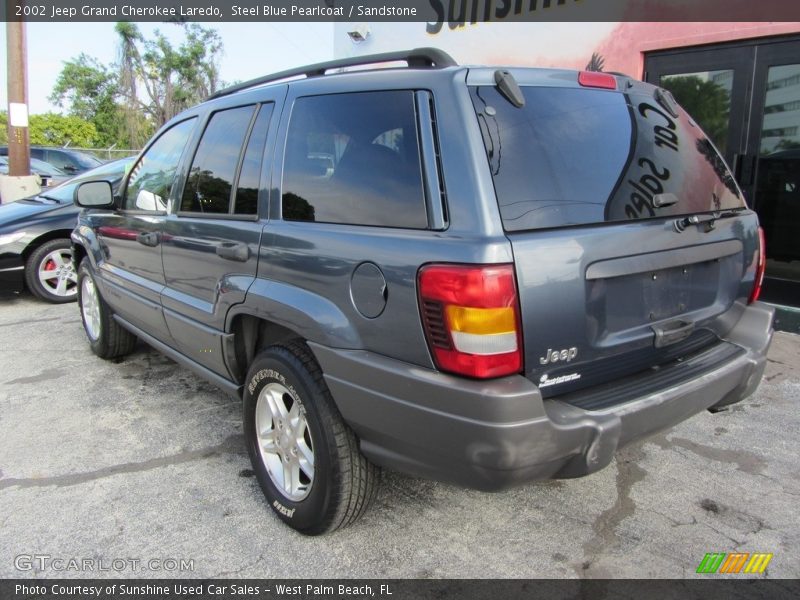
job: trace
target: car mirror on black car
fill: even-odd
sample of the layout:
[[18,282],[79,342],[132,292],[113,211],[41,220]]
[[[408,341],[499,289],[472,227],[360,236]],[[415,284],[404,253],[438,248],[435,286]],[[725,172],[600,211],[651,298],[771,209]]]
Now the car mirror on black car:
[[111,183],[104,181],[89,181],[78,186],[75,192],[74,203],[79,206],[85,208],[114,208],[114,200]]

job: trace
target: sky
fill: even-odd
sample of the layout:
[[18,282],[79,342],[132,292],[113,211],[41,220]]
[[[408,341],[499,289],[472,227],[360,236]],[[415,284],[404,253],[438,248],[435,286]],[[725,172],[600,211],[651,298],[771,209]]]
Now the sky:
[[[333,23],[278,23],[260,22],[256,23],[212,23],[202,25],[217,29],[223,41],[224,53],[220,62],[221,79],[226,82],[248,79],[297,66],[333,59]],[[75,58],[82,52],[108,65],[116,60],[117,40],[113,23],[27,23],[28,86],[29,113],[36,114],[50,111],[61,112],[59,108],[51,104],[47,99],[66,60]],[[0,110],[7,110],[7,61],[6,28],[0,26]],[[183,38],[180,27],[165,23],[136,23],[148,39],[157,28],[177,46]]]

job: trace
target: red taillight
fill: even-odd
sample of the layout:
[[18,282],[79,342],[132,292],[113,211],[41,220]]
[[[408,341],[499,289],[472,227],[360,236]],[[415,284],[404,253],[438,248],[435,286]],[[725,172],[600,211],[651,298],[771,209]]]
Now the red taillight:
[[581,86],[608,89],[616,89],[617,85],[616,78],[612,75],[607,73],[591,71],[581,71],[578,76],[578,81]]
[[748,303],[752,303],[758,300],[762,288],[765,271],[766,258],[765,253],[765,239],[763,230],[760,226],[758,229],[759,245],[757,259],[756,273],[753,287],[749,298]]
[[513,264],[479,266],[455,265],[430,265],[422,268],[419,273],[420,309],[427,339],[437,366],[440,370],[477,378],[501,377],[521,371],[523,362],[519,310]]

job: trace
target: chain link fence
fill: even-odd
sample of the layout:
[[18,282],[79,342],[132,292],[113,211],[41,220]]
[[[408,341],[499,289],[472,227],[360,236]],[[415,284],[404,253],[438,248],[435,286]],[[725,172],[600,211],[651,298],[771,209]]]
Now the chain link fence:
[[115,145],[108,148],[87,148],[68,145],[61,147],[77,151],[84,152],[92,155],[103,161],[107,161],[137,155],[140,151],[140,149],[135,149],[117,148]]

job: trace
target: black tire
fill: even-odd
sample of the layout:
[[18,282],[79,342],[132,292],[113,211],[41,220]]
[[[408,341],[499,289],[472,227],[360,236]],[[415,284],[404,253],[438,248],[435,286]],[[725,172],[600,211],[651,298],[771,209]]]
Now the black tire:
[[[27,288],[37,297],[50,303],[61,303],[74,302],[77,297],[77,283],[72,258],[70,239],[60,238],[47,241],[32,252],[25,263],[25,279]],[[47,279],[43,282],[40,278],[40,273],[52,273],[52,277]]]
[[[256,357],[250,367],[245,383],[243,401],[243,416],[245,437],[255,474],[270,505],[279,518],[291,527],[306,535],[320,535],[351,524],[364,513],[376,495],[381,471],[360,453],[355,435],[343,420],[324,381],[321,370],[307,346],[298,340],[267,348]],[[287,406],[299,402],[309,437],[303,438],[313,454],[313,479],[306,486],[305,497],[294,501],[279,487],[268,469],[256,430],[256,412],[260,397],[265,398],[274,390],[282,396]],[[283,466],[284,454],[275,445],[267,459]],[[266,418],[271,424],[273,434],[280,433],[270,413],[261,413],[267,415],[258,423],[263,427]],[[262,412],[266,400],[262,399]],[[294,440],[289,434],[285,439]]]
[[[78,301],[83,324],[92,352],[103,359],[112,359],[126,355],[133,351],[136,343],[136,336],[123,328],[113,319],[113,313],[105,302],[97,289],[90,267],[88,258],[84,258],[79,266],[78,275]],[[83,296],[93,291],[96,304],[98,318],[92,323],[88,322],[91,318],[85,309],[85,303],[93,300]]]

